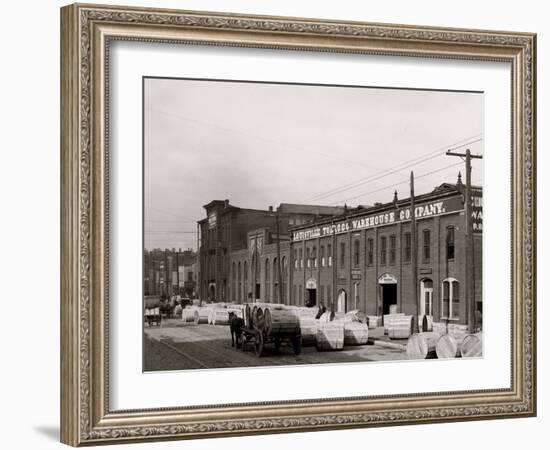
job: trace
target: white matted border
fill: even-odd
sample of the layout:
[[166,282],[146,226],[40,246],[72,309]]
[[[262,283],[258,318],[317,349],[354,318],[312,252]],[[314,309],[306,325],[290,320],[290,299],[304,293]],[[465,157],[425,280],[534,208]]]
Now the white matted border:
[[[110,204],[109,368],[110,410],[118,410],[343,397],[510,388],[511,338],[511,248],[510,217],[511,69],[507,63],[361,55],[112,41],[110,51],[110,133],[109,152]],[[485,91],[484,160],[484,358],[472,360],[401,361],[397,362],[201,370],[142,374],[142,76],[180,77],[304,83]]]

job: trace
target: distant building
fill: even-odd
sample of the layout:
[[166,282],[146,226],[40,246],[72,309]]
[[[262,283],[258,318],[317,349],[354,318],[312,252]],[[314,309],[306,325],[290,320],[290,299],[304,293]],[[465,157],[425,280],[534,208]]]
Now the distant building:
[[154,249],[149,251],[145,250],[143,262],[144,278],[144,295],[163,295],[167,296],[176,295],[182,295],[190,297],[196,297],[196,286],[197,278],[196,267],[197,253],[190,249],[186,250],[166,249]]

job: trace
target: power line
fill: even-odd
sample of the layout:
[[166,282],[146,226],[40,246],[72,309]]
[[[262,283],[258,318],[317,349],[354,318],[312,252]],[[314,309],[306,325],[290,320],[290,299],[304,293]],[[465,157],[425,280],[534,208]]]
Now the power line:
[[[445,154],[445,151],[451,146],[445,146],[438,149],[419,156],[384,171],[380,174],[375,175],[371,175],[365,178],[360,179],[353,182],[321,193],[309,198],[305,201],[316,201],[345,191],[380,179],[410,167],[417,165]],[[453,149],[456,149],[481,141],[481,138],[458,145],[460,143],[466,140],[469,140],[481,135],[480,134],[458,141],[451,145]]]
[[[400,183],[395,184],[391,184],[387,186],[365,193],[360,194],[334,203],[331,205],[338,205],[344,202],[376,193],[380,191],[405,184],[409,182],[409,179]],[[444,168],[437,169],[415,177],[415,180],[417,180],[427,176],[462,164],[461,162],[442,167]]]

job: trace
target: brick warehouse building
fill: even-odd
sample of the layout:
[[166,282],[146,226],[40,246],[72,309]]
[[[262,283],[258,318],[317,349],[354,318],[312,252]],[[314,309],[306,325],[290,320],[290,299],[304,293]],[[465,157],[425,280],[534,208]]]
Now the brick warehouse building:
[[[200,275],[201,286],[222,286],[225,295],[216,297],[217,301],[245,302],[250,297],[268,301],[298,305],[314,305],[322,303],[338,311],[361,310],[370,315],[388,314],[391,304],[404,314],[415,314],[417,310],[414,289],[418,289],[419,314],[431,316],[434,321],[446,319],[458,324],[467,324],[466,285],[466,248],[464,204],[464,187],[459,178],[457,184],[443,184],[430,193],[415,196],[417,240],[417,274],[413,274],[413,255],[410,214],[410,199],[397,200],[397,196],[389,203],[351,209],[282,204],[277,210],[280,218],[279,240],[276,233],[275,212],[239,209],[240,220],[235,220],[231,228],[239,228],[238,232],[219,249],[223,271],[218,270],[218,278],[206,278],[202,264],[220,260],[210,257],[212,241],[202,235]],[[473,244],[474,262],[474,294],[476,309],[482,311],[482,188],[472,187]],[[198,223],[208,233],[220,233],[207,219]],[[219,203],[212,202],[204,207],[211,213]],[[205,296],[203,291],[200,298],[214,298]],[[278,258],[281,258],[280,276]]]

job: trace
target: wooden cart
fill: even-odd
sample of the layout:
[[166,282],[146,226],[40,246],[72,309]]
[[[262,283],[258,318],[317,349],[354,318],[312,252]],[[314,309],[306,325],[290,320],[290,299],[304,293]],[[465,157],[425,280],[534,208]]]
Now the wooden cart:
[[273,306],[275,307],[251,305],[246,305],[244,313],[244,318],[245,324],[242,329],[241,344],[241,348],[244,352],[247,346],[251,344],[257,356],[261,358],[266,344],[273,344],[278,352],[283,345],[291,346],[295,355],[300,355],[302,346],[302,340],[299,321],[296,311],[287,309],[280,305]]

